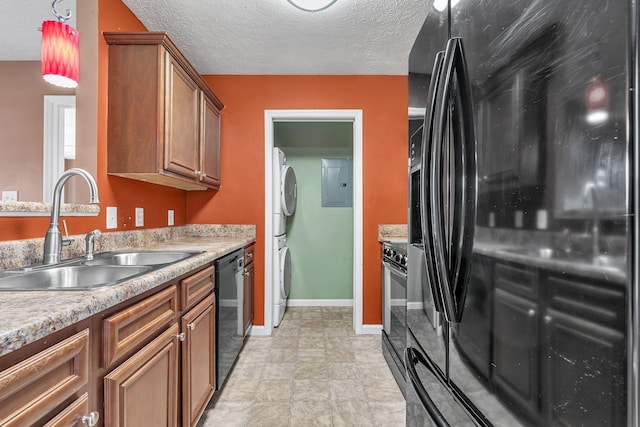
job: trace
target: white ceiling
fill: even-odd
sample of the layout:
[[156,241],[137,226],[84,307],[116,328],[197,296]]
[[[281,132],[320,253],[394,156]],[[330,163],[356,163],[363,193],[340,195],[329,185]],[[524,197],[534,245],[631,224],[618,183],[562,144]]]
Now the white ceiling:
[[[284,0],[122,0],[150,31],[166,31],[201,74],[365,74],[406,75],[409,51],[426,14],[426,0],[339,0],[327,10],[312,13],[299,10]],[[19,49],[21,57],[31,55],[33,60],[39,58],[39,33],[35,30],[44,19],[52,19],[49,0],[0,0],[3,12],[0,23],[2,46],[0,50],[0,59],[11,58],[1,50],[9,45],[6,40],[24,40],[28,37],[20,32],[36,33],[36,45]],[[64,0],[58,7],[63,11],[69,7],[70,0]],[[7,22],[12,26],[11,31],[5,32]],[[20,10],[25,7],[24,15]]]

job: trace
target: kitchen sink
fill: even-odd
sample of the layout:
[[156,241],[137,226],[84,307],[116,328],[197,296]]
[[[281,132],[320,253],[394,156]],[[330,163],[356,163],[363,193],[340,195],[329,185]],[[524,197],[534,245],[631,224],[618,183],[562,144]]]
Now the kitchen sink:
[[76,265],[65,265],[39,269],[16,271],[7,271],[0,273],[0,290],[89,290],[111,285],[148,272],[153,268],[149,266],[98,266]]
[[173,263],[201,253],[203,252],[174,251],[124,251],[120,252],[107,252],[96,254],[93,260],[82,261],[84,265],[109,265],[132,266],[152,266]]
[[31,266],[17,269],[0,271],[0,291],[13,290],[27,291],[48,290],[90,290],[114,285],[121,282],[158,269],[168,265],[202,253],[202,251],[119,251],[115,252],[106,252],[95,254],[93,259],[89,260],[83,257],[66,260],[56,264]]

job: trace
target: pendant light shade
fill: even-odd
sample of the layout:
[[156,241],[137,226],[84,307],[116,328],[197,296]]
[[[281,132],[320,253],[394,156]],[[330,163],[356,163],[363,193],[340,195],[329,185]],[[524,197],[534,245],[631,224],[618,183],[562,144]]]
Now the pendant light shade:
[[50,20],[42,23],[42,49],[41,54],[42,76],[45,81],[58,86],[68,88],[74,88],[78,86],[79,80],[79,36],[77,31],[72,27],[62,22]]
[[313,12],[320,11],[325,9],[329,7],[338,0],[288,0],[293,6],[304,11]]

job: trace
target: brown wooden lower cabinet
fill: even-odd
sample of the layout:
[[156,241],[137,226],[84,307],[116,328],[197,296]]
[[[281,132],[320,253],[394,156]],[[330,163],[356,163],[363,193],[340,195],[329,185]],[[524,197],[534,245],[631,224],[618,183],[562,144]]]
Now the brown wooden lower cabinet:
[[182,332],[186,335],[182,342],[182,426],[195,426],[207,405],[215,390],[215,299],[213,293],[182,317]]
[[62,411],[57,409],[67,401],[71,400],[87,387],[89,376],[89,344],[90,332],[88,328],[73,335],[0,372],[0,426],[17,426],[42,425]]
[[104,377],[104,425],[109,427],[142,426],[178,426],[177,410],[178,396],[178,324],[173,324],[161,335],[124,362],[112,372]]
[[99,415],[98,412],[90,412],[89,408],[90,406],[88,393],[86,393],[68,406],[49,422],[44,425],[44,427],[70,427],[91,426],[96,425],[99,419]]

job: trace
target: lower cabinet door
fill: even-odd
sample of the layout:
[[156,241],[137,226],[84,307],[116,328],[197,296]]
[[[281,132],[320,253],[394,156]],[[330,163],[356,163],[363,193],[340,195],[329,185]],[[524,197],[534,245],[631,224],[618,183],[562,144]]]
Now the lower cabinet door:
[[104,377],[104,393],[105,397],[104,408],[104,425],[111,427],[140,426],[178,426],[177,410],[178,394],[178,325],[174,324],[158,337],[124,362],[109,374]]
[[182,426],[195,426],[213,394],[215,387],[215,301],[213,293],[182,317],[182,330],[186,336],[182,344]]

